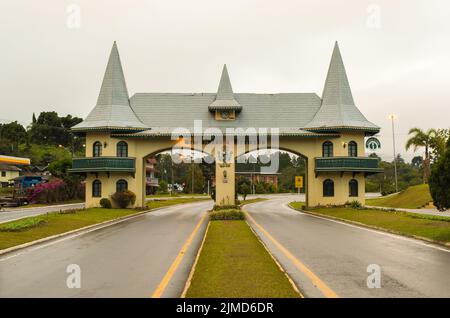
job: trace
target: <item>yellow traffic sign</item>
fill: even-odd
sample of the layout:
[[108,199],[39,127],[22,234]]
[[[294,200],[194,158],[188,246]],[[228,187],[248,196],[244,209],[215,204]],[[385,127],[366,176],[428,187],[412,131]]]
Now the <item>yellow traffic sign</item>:
[[298,188],[303,188],[303,176],[295,176],[295,187]]

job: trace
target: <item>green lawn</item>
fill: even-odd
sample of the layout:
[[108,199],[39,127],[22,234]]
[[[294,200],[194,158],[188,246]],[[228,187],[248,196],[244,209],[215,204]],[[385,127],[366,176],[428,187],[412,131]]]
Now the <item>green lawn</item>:
[[433,200],[429,191],[429,186],[426,184],[422,184],[420,185],[412,186],[401,192],[400,193],[384,197],[366,200],[366,205],[375,206],[385,207],[402,208],[409,208],[413,209],[420,208],[426,205]]
[[[392,231],[408,236],[417,236],[447,243],[450,242],[450,217],[445,217],[394,211],[386,211],[370,209],[355,209],[343,207],[324,207],[320,208],[309,208],[308,210],[325,216],[329,216],[344,220],[355,221],[367,225]],[[296,209],[300,209],[302,204],[294,202],[289,205]]]
[[209,197],[205,198],[200,197],[198,198],[183,198],[169,199],[163,200],[165,199],[148,201],[146,206],[150,209],[158,208],[163,207],[179,204],[186,203],[201,201],[210,200],[210,198]]
[[274,261],[249,227],[245,221],[211,221],[207,235],[189,288],[185,297],[192,298],[204,297],[209,298],[236,298],[240,297],[257,298],[288,297],[292,298],[301,296],[293,288],[288,279]]
[[[72,213],[65,213],[55,212],[39,216],[26,218],[18,220],[0,224],[0,250],[4,249],[50,236],[66,232],[87,226],[129,215],[139,212],[139,210],[129,209],[114,209],[92,208],[90,209],[71,211]],[[14,232],[7,231],[13,228],[19,228],[21,227],[25,229]],[[26,228],[28,224],[38,224],[42,221],[41,225],[34,227]]]

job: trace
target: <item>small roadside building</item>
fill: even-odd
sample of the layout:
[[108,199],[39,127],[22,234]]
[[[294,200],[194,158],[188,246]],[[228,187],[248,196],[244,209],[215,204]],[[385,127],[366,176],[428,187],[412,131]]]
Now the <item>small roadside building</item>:
[[12,185],[13,182],[11,180],[17,177],[19,177],[21,170],[21,169],[13,165],[0,164],[0,186],[2,187],[6,187]]

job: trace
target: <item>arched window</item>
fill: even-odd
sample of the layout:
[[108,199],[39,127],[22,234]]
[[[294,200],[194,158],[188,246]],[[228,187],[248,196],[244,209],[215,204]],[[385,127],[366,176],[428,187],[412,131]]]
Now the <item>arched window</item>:
[[357,143],[354,141],[350,141],[348,144],[348,156],[351,157],[357,157]]
[[122,192],[128,189],[128,184],[126,180],[122,179],[121,179],[116,182],[116,192]]
[[327,141],[323,143],[322,148],[322,157],[333,157],[333,143],[329,141]]
[[128,157],[128,145],[125,141],[121,141],[117,143],[117,157]]
[[101,181],[99,180],[94,180],[92,184],[92,197],[101,197]]
[[93,144],[93,157],[100,157],[102,154],[102,146],[101,142],[97,141]]
[[358,181],[354,179],[351,179],[349,182],[349,196],[352,197],[357,197],[358,195]]
[[325,179],[323,183],[323,196],[326,197],[333,197],[334,195],[334,184],[333,180],[329,179]]

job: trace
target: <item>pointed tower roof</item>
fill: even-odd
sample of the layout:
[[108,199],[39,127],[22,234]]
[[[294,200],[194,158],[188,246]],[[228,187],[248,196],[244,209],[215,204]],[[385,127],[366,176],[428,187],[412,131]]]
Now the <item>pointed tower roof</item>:
[[379,127],[368,121],[355,105],[348,80],[343,62],[337,41],[334,47],[322,96],[322,101],[321,106],[312,120],[303,128],[313,130],[349,129],[354,129],[370,131],[378,131]]
[[235,99],[227,69],[226,64],[224,64],[220,81],[215,101],[209,105],[209,111],[222,110],[234,110],[241,111],[242,107]]
[[145,129],[146,127],[137,117],[130,106],[128,92],[122,67],[116,42],[114,42],[111,51],[96,105],[83,122],[73,127],[72,130],[109,129]]

